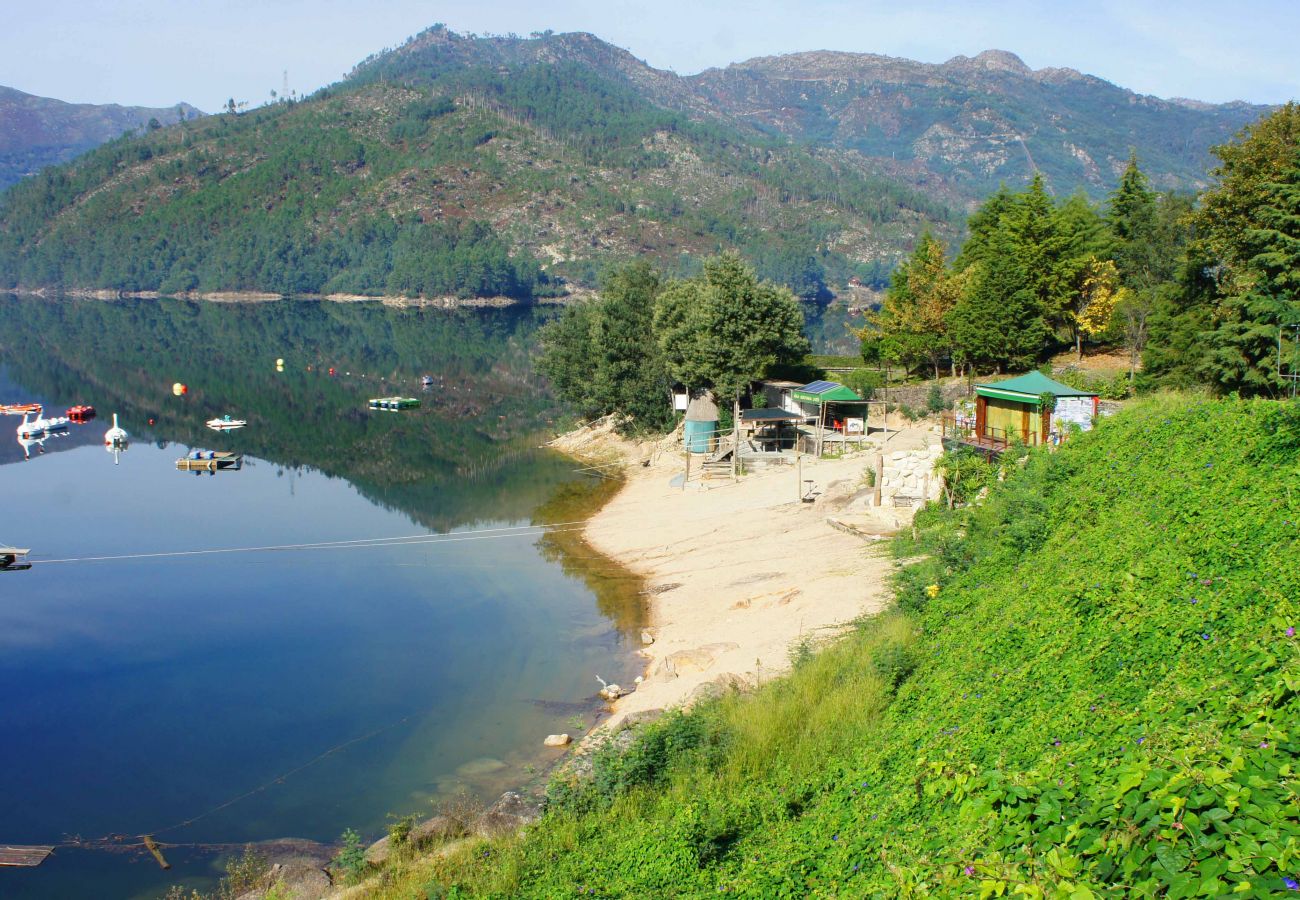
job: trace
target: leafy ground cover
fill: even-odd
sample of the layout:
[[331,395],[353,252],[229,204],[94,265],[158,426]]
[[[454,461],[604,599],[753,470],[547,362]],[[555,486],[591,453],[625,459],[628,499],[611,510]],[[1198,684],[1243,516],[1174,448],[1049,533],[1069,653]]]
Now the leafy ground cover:
[[1126,897],[1281,896],[1297,890],[1300,827],[1295,778],[1300,571],[1300,404],[1166,397],[1141,402],[1060,449],[1006,465],[983,502],[958,510],[927,508],[898,543],[897,609],[867,621],[823,650],[801,654],[793,673],[746,695],[730,695],[646,727],[629,752],[601,754],[590,783],[555,781],[544,821],[524,835],[403,863],[372,894],[385,897],[930,896]]

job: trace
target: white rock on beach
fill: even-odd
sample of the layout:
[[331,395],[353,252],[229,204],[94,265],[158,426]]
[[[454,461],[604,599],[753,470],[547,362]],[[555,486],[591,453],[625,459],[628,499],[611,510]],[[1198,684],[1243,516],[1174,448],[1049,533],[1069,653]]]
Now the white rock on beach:
[[544,740],[544,746],[551,747],[560,747],[567,746],[571,741],[571,736],[566,733],[548,735]]

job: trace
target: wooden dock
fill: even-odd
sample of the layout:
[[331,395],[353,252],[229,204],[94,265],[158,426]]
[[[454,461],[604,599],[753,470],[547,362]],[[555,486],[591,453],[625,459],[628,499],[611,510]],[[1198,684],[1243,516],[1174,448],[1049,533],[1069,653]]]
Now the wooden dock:
[[54,846],[44,845],[23,846],[7,845],[0,845],[0,866],[19,867],[34,867],[40,865],[54,850]]
[[216,451],[201,458],[185,457],[176,460],[176,468],[181,471],[212,472],[223,470],[239,470],[242,466],[242,455],[228,451]]

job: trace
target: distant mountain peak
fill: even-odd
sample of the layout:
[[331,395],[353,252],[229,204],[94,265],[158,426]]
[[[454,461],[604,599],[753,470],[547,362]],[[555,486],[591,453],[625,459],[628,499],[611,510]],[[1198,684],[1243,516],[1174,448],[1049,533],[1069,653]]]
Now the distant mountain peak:
[[1011,52],[997,49],[990,49],[982,52],[973,58],[972,62],[992,71],[1005,71],[1025,75],[1032,74],[1033,70],[1017,55]]

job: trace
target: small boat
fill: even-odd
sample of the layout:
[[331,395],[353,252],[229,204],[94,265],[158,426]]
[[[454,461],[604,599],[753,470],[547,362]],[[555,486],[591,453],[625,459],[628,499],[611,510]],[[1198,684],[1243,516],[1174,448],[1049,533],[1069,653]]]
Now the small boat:
[[181,471],[208,472],[214,472],[220,470],[239,470],[242,466],[242,456],[232,451],[217,451],[194,449],[186,456],[176,460],[176,468]]
[[117,447],[124,449],[129,439],[129,434],[118,424],[118,414],[114,413],[112,416],[112,426],[105,432],[104,439],[105,446],[110,449]]
[[12,571],[31,569],[31,563],[22,562],[30,553],[30,549],[0,546],[0,571]]
[[21,415],[32,413],[40,415],[43,409],[40,404],[32,403],[27,404],[0,404],[0,414]]
[[424,374],[421,379],[421,382],[424,387],[432,387],[434,383],[434,377],[428,374]]
[[22,422],[17,426],[16,432],[20,438],[30,438],[67,429],[70,420],[66,417],[44,417],[38,414],[37,419],[29,420],[29,413],[24,413]]
[[207,421],[206,426],[211,429],[219,431],[227,431],[242,428],[247,425],[247,421],[233,418],[228,414],[219,418],[215,418]]
[[416,408],[420,406],[421,402],[418,398],[390,396],[392,397],[374,398],[370,399],[368,403],[369,408],[392,411]]
[[96,417],[96,411],[94,407],[89,405],[77,405],[69,408],[66,412],[67,417],[75,423],[82,423],[90,420]]

